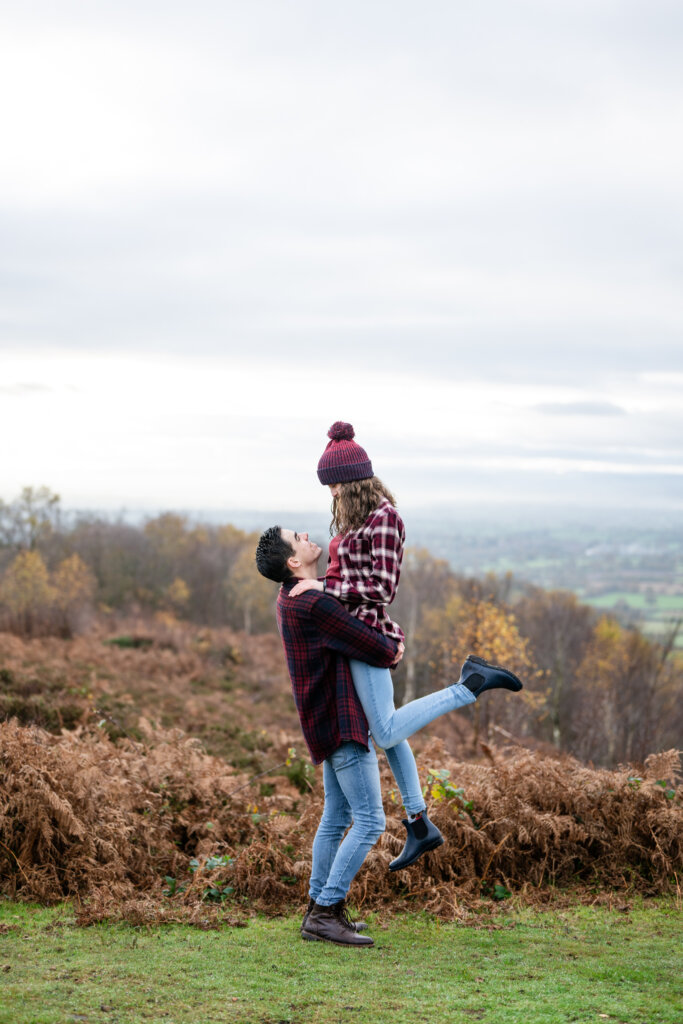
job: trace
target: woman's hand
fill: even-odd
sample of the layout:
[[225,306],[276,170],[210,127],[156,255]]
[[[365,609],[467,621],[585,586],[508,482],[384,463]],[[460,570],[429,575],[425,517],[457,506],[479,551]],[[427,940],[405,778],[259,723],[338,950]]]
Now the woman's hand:
[[398,650],[395,658],[393,662],[391,667],[398,665],[402,658],[405,650],[405,646],[402,642],[398,642]]
[[303,593],[308,590],[316,590],[323,591],[323,582],[315,579],[305,579],[299,581],[292,589],[289,593],[289,597],[295,597]]

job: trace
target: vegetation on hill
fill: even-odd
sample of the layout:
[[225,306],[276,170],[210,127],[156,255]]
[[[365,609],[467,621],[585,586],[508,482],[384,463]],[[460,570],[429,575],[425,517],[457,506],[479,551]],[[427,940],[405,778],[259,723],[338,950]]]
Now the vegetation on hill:
[[[20,502],[0,508],[0,873],[4,895],[50,902],[73,897],[82,923],[104,918],[205,921],[213,916],[256,908],[276,914],[305,902],[311,843],[322,805],[320,777],[305,755],[279,639],[273,630],[274,587],[258,577],[252,565],[255,536],[231,528],[196,527],[177,517],[162,516],[139,528],[81,521],[66,527],[50,492],[25,492]],[[413,738],[429,810],[449,842],[418,867],[393,876],[386,868],[405,838],[395,783],[382,763],[387,829],[351,890],[354,902],[370,908],[418,903],[446,919],[466,916],[482,899],[492,907],[514,893],[533,903],[565,889],[581,899],[610,891],[652,894],[676,891],[683,862],[683,806],[679,792],[682,668],[672,650],[597,614],[564,592],[527,591],[513,599],[510,579],[465,580],[424,551],[408,551],[394,615],[406,628],[408,651],[395,681],[398,697],[412,697],[452,680],[470,651],[504,662],[525,677],[523,694],[489,694],[472,709],[446,716]]]
[[[466,578],[453,573],[448,565],[420,549],[407,550],[398,595],[391,612],[408,635],[406,655],[394,678],[398,704],[451,682],[469,652],[507,663],[525,678],[525,690],[516,700],[491,700],[460,718],[467,730],[474,725],[474,742],[515,739],[531,746],[547,746],[612,768],[623,761],[642,761],[653,751],[683,746],[683,656],[674,649],[675,632],[657,642],[580,602],[572,593],[519,586],[509,577]],[[21,638],[77,637],[99,622],[112,633],[119,615],[155,618],[173,631],[175,622],[230,629],[255,636],[275,635],[275,587],[255,572],[253,557],[257,536],[232,527],[195,524],[170,513],[149,520],[141,527],[88,518],[65,521],[58,498],[49,491],[26,489],[15,502],[0,505],[0,627]],[[447,738],[453,727],[438,724],[433,733]]]

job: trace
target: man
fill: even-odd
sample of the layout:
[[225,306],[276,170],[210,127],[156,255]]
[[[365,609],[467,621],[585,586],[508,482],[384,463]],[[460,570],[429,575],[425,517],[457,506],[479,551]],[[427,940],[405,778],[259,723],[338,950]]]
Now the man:
[[324,940],[345,945],[372,947],[373,939],[359,933],[346,912],[345,901],[351,882],[385,827],[377,757],[369,741],[367,720],[355,691],[347,658],[355,658],[382,668],[397,664],[403,653],[403,646],[352,617],[335,598],[312,589],[292,601],[287,595],[299,579],[315,579],[321,550],[306,534],[274,526],[263,533],[257,546],[256,565],[263,576],[282,584],[277,603],[277,617],[302,729],[313,763],[322,763],[325,800],[322,817],[313,843],[309,907],[302,926],[303,939]]

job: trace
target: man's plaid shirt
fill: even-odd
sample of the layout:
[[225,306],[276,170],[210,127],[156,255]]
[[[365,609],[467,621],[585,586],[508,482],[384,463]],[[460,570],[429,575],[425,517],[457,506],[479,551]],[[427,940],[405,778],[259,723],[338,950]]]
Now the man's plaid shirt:
[[326,759],[344,742],[354,741],[368,747],[368,723],[355,691],[347,658],[355,658],[379,667],[389,667],[396,656],[397,646],[395,642],[353,618],[336,599],[317,591],[309,590],[294,598],[288,596],[297,579],[291,579],[284,583],[279,592],[276,609],[278,625],[284,646],[294,697],[304,736],[313,762],[317,764]]
[[325,577],[325,591],[342,601],[354,617],[390,637],[404,641],[403,631],[388,615],[386,605],[393,601],[399,581],[405,536],[404,524],[396,509],[388,500],[384,500],[368,517],[361,528],[342,536],[337,550],[342,579]]

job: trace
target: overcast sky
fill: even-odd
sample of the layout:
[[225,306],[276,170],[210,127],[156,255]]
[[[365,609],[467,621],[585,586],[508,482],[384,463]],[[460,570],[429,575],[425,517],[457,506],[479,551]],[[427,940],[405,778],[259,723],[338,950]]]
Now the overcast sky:
[[378,472],[410,507],[538,502],[683,508],[683,7],[678,0],[599,0],[329,3],[325,1],[38,2],[2,7],[0,25],[0,497],[11,500],[24,484],[49,485],[72,507],[323,508],[328,503],[314,475],[332,420],[351,419]]

